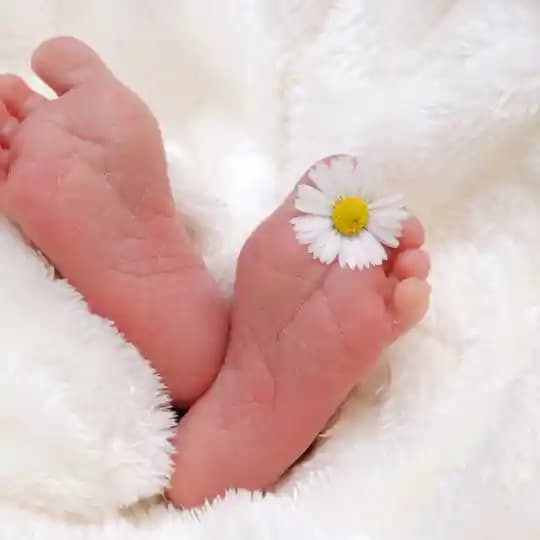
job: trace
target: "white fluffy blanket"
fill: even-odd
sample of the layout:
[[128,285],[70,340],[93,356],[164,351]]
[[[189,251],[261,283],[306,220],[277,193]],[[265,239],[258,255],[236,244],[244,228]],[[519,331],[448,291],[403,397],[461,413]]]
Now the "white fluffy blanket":
[[374,405],[353,396],[335,427],[310,458],[293,472],[276,492],[265,497],[236,493],[197,514],[177,512],[152,499],[168,481],[171,419],[157,376],[109,324],[89,314],[83,300],[65,283],[52,281],[13,227],[0,220],[0,538],[5,539],[297,539],[431,540],[436,539],[538,539],[540,535],[540,254],[540,3],[536,0],[120,0],[86,2],[70,0],[18,0],[0,5],[0,69],[28,73],[29,52],[42,38],[61,33],[75,34],[93,44],[124,80],[147,99],[159,117],[170,145],[171,173],[180,206],[216,277],[230,290],[237,251],[255,224],[280,201],[301,173],[314,159],[336,152],[351,152],[383,169],[385,180],[403,192],[427,226],[433,259],[433,305],[426,322],[388,352],[393,381],[385,397]]

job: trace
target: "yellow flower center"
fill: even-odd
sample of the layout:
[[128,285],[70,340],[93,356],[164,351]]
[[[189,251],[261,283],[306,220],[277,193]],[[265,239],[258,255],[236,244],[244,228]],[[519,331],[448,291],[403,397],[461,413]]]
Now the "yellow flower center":
[[345,236],[353,236],[358,234],[367,224],[369,216],[369,211],[367,203],[363,199],[356,197],[346,197],[340,199],[334,204],[332,214],[332,219],[335,229],[341,234]]

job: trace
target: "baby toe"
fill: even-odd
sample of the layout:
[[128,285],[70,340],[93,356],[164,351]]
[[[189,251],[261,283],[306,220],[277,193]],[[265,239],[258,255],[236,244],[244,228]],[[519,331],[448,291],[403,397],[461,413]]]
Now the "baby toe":
[[403,251],[409,249],[417,249],[423,245],[425,238],[425,233],[424,228],[420,220],[415,217],[411,217],[403,223],[402,234],[400,240],[400,244],[396,251]]
[[412,277],[398,283],[394,291],[393,305],[394,317],[394,337],[397,338],[401,335],[409,330],[421,321],[427,312],[429,305],[431,291],[431,287],[425,280]]
[[420,249],[412,249],[401,252],[397,256],[394,265],[393,271],[394,275],[398,280],[402,280],[413,277],[421,279],[425,279],[428,277],[430,269],[430,259],[428,253]]
[[16,75],[8,74],[0,75],[0,99],[5,105],[9,112],[21,121],[46,100],[45,98],[34,91],[27,85],[25,81]]

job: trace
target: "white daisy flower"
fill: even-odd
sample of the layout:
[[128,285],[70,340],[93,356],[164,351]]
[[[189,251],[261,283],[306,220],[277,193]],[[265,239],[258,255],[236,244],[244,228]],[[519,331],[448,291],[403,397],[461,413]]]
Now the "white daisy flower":
[[312,168],[308,175],[316,187],[304,183],[299,186],[295,203],[296,209],[305,214],[291,220],[299,243],[308,246],[308,252],[323,263],[330,264],[337,258],[342,268],[360,269],[379,265],[388,258],[384,245],[395,249],[399,244],[399,238],[402,232],[402,223],[408,216],[402,195],[394,195],[377,198],[363,178],[358,166],[353,158],[344,156],[331,159],[330,163],[320,162]]

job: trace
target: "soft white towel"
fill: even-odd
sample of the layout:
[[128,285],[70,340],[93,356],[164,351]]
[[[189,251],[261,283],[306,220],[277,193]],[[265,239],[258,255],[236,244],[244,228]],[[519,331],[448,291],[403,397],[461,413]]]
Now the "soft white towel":
[[89,314],[82,299],[64,283],[51,281],[35,256],[12,227],[0,220],[0,534],[1,538],[186,539],[280,538],[401,540],[538,538],[540,534],[540,348],[540,256],[537,248],[540,221],[540,4],[535,0],[223,0],[115,0],[82,3],[69,0],[21,0],[0,6],[0,69],[27,74],[30,50],[43,38],[60,33],[73,34],[93,44],[122,78],[148,100],[164,126],[176,198],[216,278],[230,291],[237,251],[253,227],[280,201],[306,167],[319,156],[348,151],[382,169],[386,183],[405,192],[412,208],[426,222],[433,259],[433,306],[426,321],[387,353],[393,381],[383,401],[372,405],[355,396],[312,457],[296,469],[275,493],[263,497],[237,493],[194,516],[148,502],[119,510],[158,493],[168,481],[171,419],[159,381],[141,358],[107,323]]

